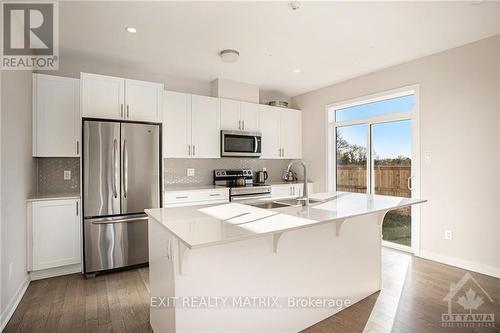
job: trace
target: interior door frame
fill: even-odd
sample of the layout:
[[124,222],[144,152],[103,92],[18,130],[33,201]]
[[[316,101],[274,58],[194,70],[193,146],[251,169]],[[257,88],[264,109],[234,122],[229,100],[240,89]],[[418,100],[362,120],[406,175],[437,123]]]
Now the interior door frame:
[[[412,197],[416,198],[420,197],[421,180],[420,143],[420,100],[419,85],[415,84],[356,98],[328,104],[325,108],[327,124],[327,158],[326,175],[328,191],[332,192],[336,191],[336,171],[337,167],[336,154],[336,131],[338,127],[353,125],[364,124],[367,126],[367,170],[371,170],[367,174],[367,193],[374,193],[373,171],[374,173],[372,154],[371,131],[371,126],[375,124],[406,120],[410,120],[412,128],[412,145],[411,154],[412,158],[411,173],[412,181],[411,188]],[[348,107],[375,102],[408,95],[415,95],[415,101],[414,110],[407,112],[402,112],[383,115],[336,122],[334,115],[336,110]],[[411,247],[409,247],[385,241],[382,241],[382,245],[404,251],[411,252],[419,257],[421,248],[420,239],[420,205],[413,205],[411,208],[412,216]]]

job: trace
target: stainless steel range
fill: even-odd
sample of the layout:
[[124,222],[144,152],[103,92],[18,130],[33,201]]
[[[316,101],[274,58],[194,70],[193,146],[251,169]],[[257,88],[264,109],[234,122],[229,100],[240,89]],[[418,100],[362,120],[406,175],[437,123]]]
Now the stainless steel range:
[[220,186],[230,187],[230,201],[265,198],[271,197],[271,186],[264,184],[258,184],[253,181],[254,174],[252,170],[247,169],[239,170],[231,170],[219,169],[214,171],[214,184]]

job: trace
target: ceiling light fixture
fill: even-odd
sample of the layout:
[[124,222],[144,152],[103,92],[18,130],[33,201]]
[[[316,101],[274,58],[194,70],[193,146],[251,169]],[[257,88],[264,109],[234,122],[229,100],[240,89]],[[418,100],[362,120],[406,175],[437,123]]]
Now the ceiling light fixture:
[[130,33],[136,33],[137,31],[137,29],[133,27],[126,27],[126,31]]
[[226,49],[221,51],[220,51],[219,55],[221,58],[223,62],[232,63],[237,61],[238,59],[240,54],[239,51],[232,49]]
[[300,69],[295,69],[294,68],[293,73],[300,73]]
[[294,11],[299,9],[300,7],[300,2],[298,1],[290,1],[289,5],[292,10],[294,10]]

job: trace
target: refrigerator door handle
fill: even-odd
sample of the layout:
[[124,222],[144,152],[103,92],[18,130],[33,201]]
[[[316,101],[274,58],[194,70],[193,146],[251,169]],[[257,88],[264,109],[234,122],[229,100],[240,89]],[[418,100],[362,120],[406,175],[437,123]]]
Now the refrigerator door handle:
[[127,148],[126,143],[127,145],[127,140],[125,139],[123,143],[123,182],[124,198],[127,198],[128,188],[128,155]]
[[149,219],[148,218],[147,216],[144,217],[134,218],[114,219],[105,219],[97,220],[90,222],[93,224],[109,224],[124,223],[128,223],[141,222]]
[[113,154],[112,158],[113,172],[113,179],[112,183],[113,189],[113,194],[114,198],[117,198],[117,177],[118,173],[117,163],[117,139],[114,139],[113,144]]

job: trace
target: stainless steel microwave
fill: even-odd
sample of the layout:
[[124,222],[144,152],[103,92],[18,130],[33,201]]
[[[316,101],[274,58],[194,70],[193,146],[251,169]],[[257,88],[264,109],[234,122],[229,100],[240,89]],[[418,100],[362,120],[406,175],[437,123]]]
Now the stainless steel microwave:
[[262,152],[261,133],[255,132],[251,132],[233,131],[221,130],[221,157],[260,157]]

